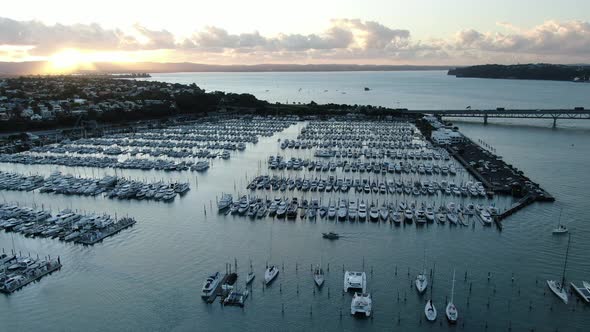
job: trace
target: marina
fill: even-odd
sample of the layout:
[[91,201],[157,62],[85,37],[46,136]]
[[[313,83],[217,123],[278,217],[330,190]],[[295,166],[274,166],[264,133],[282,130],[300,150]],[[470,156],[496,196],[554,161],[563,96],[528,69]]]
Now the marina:
[[[350,326],[415,330],[425,326],[436,310],[430,329],[448,330],[452,324],[463,330],[532,329],[550,312],[576,316],[584,313],[583,299],[563,304],[543,281],[548,278],[538,266],[528,267],[536,273],[527,275],[516,263],[504,262],[497,269],[487,259],[498,262],[501,256],[517,255],[519,234],[532,233],[538,242],[556,226],[557,214],[550,216],[549,229],[520,222],[540,208],[525,208],[518,197],[492,190],[448,151],[429,142],[412,122],[392,120],[334,118],[328,121],[313,119],[297,121],[272,117],[271,123],[289,123],[282,130],[258,136],[257,142],[244,140],[244,149],[227,145],[196,146],[165,146],[161,144],[189,134],[191,124],[174,125],[164,134],[132,133],[67,142],[17,155],[55,160],[99,158],[122,160],[143,159],[148,166],[161,160],[185,165],[170,172],[160,166],[148,169],[93,166],[86,163],[1,163],[0,188],[7,201],[17,201],[30,206],[61,206],[103,214],[113,210],[142,219],[134,229],[120,233],[103,245],[92,247],[92,253],[110,252],[109,257],[118,256],[116,248],[125,248],[130,261],[123,269],[117,259],[100,261],[111,270],[130,271],[108,279],[120,288],[138,274],[148,275],[145,285],[139,285],[129,292],[154,292],[167,303],[178,301],[206,321],[225,321],[221,325],[231,327],[235,310],[240,310],[246,318],[272,313],[284,320],[296,319],[301,329],[319,328],[326,319],[343,329]],[[10,241],[13,233],[18,246],[49,245],[48,252],[69,253],[68,262],[77,255],[68,242],[91,244],[134,224],[123,217],[120,227],[97,229],[101,232],[74,240],[76,234],[56,233],[63,241],[45,241],[42,236],[21,236],[13,232],[0,232],[0,239]],[[141,188],[173,190],[176,194],[169,204],[160,204],[141,193]],[[235,258],[248,263],[238,270],[215,273],[217,262]],[[157,257],[161,251],[168,253],[159,266],[152,266],[153,278],[142,267],[147,255]],[[170,280],[191,291],[186,294],[164,294]],[[503,233],[486,231],[504,214]],[[202,242],[220,252],[178,249],[185,246],[198,248]],[[359,288],[346,294],[341,287],[347,270],[349,284]],[[510,315],[511,310],[534,319],[531,323],[520,321]],[[199,295],[202,282],[211,277],[210,293]],[[503,242],[507,248],[492,252],[485,243]],[[196,173],[190,171],[199,161],[207,164],[207,171]],[[562,220],[573,230],[572,213],[566,209]],[[44,279],[38,287],[54,287],[54,277]],[[265,235],[271,227],[275,239],[271,247]],[[574,266],[576,280],[584,278],[578,267]],[[72,273],[69,262],[59,275]],[[492,320],[491,315],[505,315],[506,319]],[[507,214],[517,205],[522,212]],[[231,157],[224,160],[222,151],[228,151]],[[195,154],[202,149],[210,150],[209,154]],[[180,126],[182,135],[171,133]],[[158,153],[165,150],[182,151],[186,152]],[[245,118],[231,124],[252,121]],[[178,271],[172,276],[162,271]],[[355,281],[355,273],[365,276]],[[93,213],[77,212],[85,217]],[[411,248],[415,255],[402,248]]]

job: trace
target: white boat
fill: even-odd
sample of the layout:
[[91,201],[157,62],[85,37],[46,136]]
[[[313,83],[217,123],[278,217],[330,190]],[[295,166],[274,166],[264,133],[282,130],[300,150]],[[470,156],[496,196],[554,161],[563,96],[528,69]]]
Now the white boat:
[[219,212],[220,211],[222,211],[228,208],[232,205],[233,201],[232,195],[230,194],[222,194],[222,195],[221,199],[217,202]]
[[250,270],[247,276],[246,281],[246,285],[250,284],[253,280],[255,277],[255,275],[253,271],[252,264],[250,261]]
[[351,302],[351,315],[361,314],[367,317],[371,317],[372,307],[372,301],[370,293],[357,293],[356,291]]
[[344,292],[347,292],[351,289],[358,289],[362,291],[362,293],[366,293],[366,276],[365,272],[346,271],[344,275]]
[[568,231],[567,227],[561,224],[561,212],[560,210],[559,220],[558,218],[558,223],[557,227],[553,229],[552,233],[555,234],[564,234],[568,232]]
[[435,321],[437,316],[437,312],[432,300],[428,300],[426,303],[424,311],[425,313],[425,315],[428,321]]
[[424,250],[424,254],[423,267],[422,273],[417,276],[415,281],[415,285],[417,290],[420,294],[424,293],[427,288],[428,284],[428,280],[427,280],[425,263],[426,261],[426,250]]
[[273,265],[271,265],[267,267],[265,273],[265,284],[268,285],[276,278],[279,273],[279,269],[275,266]]
[[314,270],[313,277],[314,281],[317,286],[317,287],[321,288],[324,282],[324,275],[323,270],[318,264]]
[[448,303],[446,307],[446,316],[448,321],[453,324],[457,322],[458,316],[458,311],[456,307],[453,302],[454,298],[454,294],[455,276],[455,270],[453,274],[452,288],[450,301]]
[[219,272],[216,272],[216,273],[208,277],[207,278],[204,283],[202,289],[202,295],[200,295],[204,298],[207,298],[211,296],[215,291],[218,285],[221,280],[221,276]]
[[583,286],[589,291],[590,291],[590,282],[584,281],[582,281]]
[[[566,304],[568,303],[568,295],[567,291],[565,287],[565,275],[569,250],[571,235],[568,239],[568,243],[566,252],[563,271],[561,281],[551,280],[547,280],[548,286],[554,294],[558,297]],[[586,283],[583,284],[586,286]]]
[[488,210],[484,209],[481,212],[480,210],[479,216],[482,221],[484,225],[491,225],[492,222],[492,218]]

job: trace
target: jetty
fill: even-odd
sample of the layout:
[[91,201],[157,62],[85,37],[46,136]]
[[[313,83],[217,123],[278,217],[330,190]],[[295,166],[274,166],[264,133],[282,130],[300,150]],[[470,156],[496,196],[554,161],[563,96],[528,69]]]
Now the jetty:
[[0,272],[0,292],[10,294],[35,281],[39,280],[45,276],[61,269],[62,265],[59,257],[56,259],[46,258],[41,260],[29,257],[17,256],[14,254],[8,255],[3,252],[0,256],[0,268],[3,272]]
[[136,220],[132,218],[123,218],[118,221],[108,226],[103,229],[87,232],[74,241],[85,245],[92,245],[129,227],[130,227],[136,223]]

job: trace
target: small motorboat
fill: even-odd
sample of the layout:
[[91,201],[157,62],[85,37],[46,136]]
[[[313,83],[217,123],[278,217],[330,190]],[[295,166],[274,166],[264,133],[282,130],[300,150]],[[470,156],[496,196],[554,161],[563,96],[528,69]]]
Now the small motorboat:
[[323,238],[332,240],[337,239],[339,239],[339,234],[333,232],[330,232],[326,233],[322,233]]

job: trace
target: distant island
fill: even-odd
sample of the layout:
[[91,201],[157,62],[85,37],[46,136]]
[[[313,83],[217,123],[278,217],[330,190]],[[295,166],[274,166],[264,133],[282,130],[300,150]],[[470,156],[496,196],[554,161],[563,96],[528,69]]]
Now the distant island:
[[448,75],[453,75],[457,77],[480,78],[507,79],[540,80],[571,81],[578,82],[590,82],[590,65],[569,65],[547,64],[533,64],[511,65],[505,65],[489,64],[487,65],[481,65],[455,68],[448,71]]

